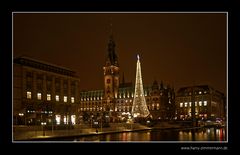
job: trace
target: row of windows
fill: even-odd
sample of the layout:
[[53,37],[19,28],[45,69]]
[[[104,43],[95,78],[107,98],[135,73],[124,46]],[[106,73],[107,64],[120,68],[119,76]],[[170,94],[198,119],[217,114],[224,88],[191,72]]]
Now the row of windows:
[[[71,93],[74,94],[75,94],[76,90],[77,83],[76,81],[72,81],[70,86],[69,86],[68,85],[68,81],[64,80],[63,82],[63,86],[61,86],[60,79],[57,79],[56,77],[55,84],[55,88],[56,92],[60,92],[60,88],[62,87],[64,92],[67,92],[69,88],[70,87]],[[44,81],[43,78],[37,78],[36,81],[37,90],[43,90]],[[30,90],[33,88],[33,78],[31,77],[27,77],[26,82],[26,87],[29,91]],[[50,81],[47,77],[46,84],[46,89],[49,91],[53,90],[52,89],[53,83],[51,79]]]
[[[199,112],[197,111],[201,112],[209,110],[205,107],[195,107],[195,112]],[[187,113],[192,111],[192,109],[190,108],[188,109],[180,109],[179,112],[182,113]]]
[[63,117],[60,115],[55,115],[55,120],[57,125],[61,124],[61,120],[64,124],[68,124],[71,123],[73,125],[77,124],[76,123],[76,115],[63,115]]
[[[32,92],[28,91],[27,92],[27,99],[32,99]],[[37,93],[37,100],[42,100],[42,93]],[[46,97],[47,101],[51,101],[52,99],[51,94],[47,94],[47,99]],[[60,96],[59,95],[55,95],[55,101],[59,102],[60,100]],[[63,96],[63,101],[66,102],[67,102],[68,98],[67,96]],[[71,103],[74,103],[75,102],[75,98],[73,97],[71,97]]]
[[[202,93],[202,91],[197,91],[199,92],[195,91],[194,94],[196,95],[197,94],[201,95],[202,94],[207,94],[207,91],[205,89]],[[192,92],[188,92],[188,95],[192,95]],[[184,94],[187,95],[187,93]]]
[[[125,95],[125,93],[123,94],[119,93],[118,97],[121,98],[127,98],[125,97],[130,98],[130,97],[133,98],[134,97],[133,92],[131,95],[127,94],[129,95]],[[146,95],[145,94],[145,96],[146,96]]]
[[101,110],[105,111],[107,109],[100,107],[96,107],[98,108],[80,108],[80,111],[103,111]]
[[148,106],[148,109],[151,110],[159,110],[161,108],[159,106],[155,107],[156,106]]
[[115,111],[120,111],[118,112],[125,111],[123,112],[127,111],[130,111],[130,109],[127,105],[127,107],[117,107],[116,106]]
[[85,98],[81,98],[81,101],[85,101],[94,100],[102,100],[102,97],[93,97],[87,98],[83,97]]
[[[93,101],[98,100],[102,100],[102,97],[90,97],[84,98],[86,97],[82,98],[81,97],[81,101],[90,101],[95,100]],[[157,101],[160,99],[158,98],[152,98],[152,100],[153,101]],[[129,102],[127,101],[132,102],[131,98],[130,100],[126,100],[125,102]],[[117,101],[117,103],[123,103],[123,101]],[[150,101],[151,99],[150,99],[148,98],[145,100]],[[124,96],[123,98],[125,98]],[[121,98],[121,97],[120,96],[120,98]]]
[[[191,117],[191,114],[187,115],[180,115],[180,119],[184,119],[183,120],[188,118]],[[203,118],[207,118],[207,114],[199,114],[199,117]],[[198,115],[198,113],[195,113],[195,115]]]
[[[185,102],[183,105],[182,101],[180,104],[180,108],[181,106],[182,108],[184,104],[184,108],[185,107],[189,107],[187,106],[191,107],[191,102]],[[201,100],[200,102],[199,100],[198,104],[199,102],[199,106],[207,106],[207,101],[203,101],[203,105]],[[195,101],[195,106],[197,106],[197,102]]]
[[[130,100],[125,100],[126,103],[131,102],[132,102],[131,98]],[[117,103],[123,103],[124,101],[122,99],[121,101],[117,101]]]

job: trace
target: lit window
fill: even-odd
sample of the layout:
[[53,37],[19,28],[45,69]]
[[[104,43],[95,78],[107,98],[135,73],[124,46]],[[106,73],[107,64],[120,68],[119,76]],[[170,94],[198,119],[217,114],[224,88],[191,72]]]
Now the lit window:
[[202,106],[202,101],[199,101],[199,106]]
[[185,106],[186,108],[188,103],[186,102],[185,102]]
[[51,99],[51,94],[47,94],[47,101],[50,101]]
[[67,96],[64,96],[64,102],[67,102]]
[[60,115],[56,115],[56,124],[59,125],[60,123],[61,116]]
[[74,97],[71,97],[71,103],[74,103]]
[[71,115],[71,122],[73,125],[76,124],[76,116],[75,115]]
[[195,100],[195,106],[197,106],[197,102]]
[[27,99],[31,99],[31,92],[28,91],[27,94]]
[[200,92],[199,90],[199,94],[202,94],[201,90]]
[[207,106],[207,101],[204,101],[204,106]]
[[183,107],[183,103],[180,103],[180,107]]
[[56,95],[56,101],[59,102],[59,95]]
[[64,124],[68,124],[67,116],[64,116],[64,120],[63,118],[64,121]]
[[42,98],[41,94],[42,95],[41,93],[37,93],[37,99],[40,100],[41,100],[41,96]]
[[191,107],[191,102],[189,102],[189,106]]

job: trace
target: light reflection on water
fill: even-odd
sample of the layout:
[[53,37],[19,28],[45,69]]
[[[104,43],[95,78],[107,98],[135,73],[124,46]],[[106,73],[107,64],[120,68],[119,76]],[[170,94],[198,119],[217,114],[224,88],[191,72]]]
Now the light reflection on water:
[[80,137],[73,139],[76,141],[93,141],[91,142],[100,141],[108,142],[115,141],[144,141],[226,141],[226,132],[225,128],[216,129],[214,128],[201,128],[203,129],[187,130],[177,130],[171,129],[173,130],[155,130],[132,132],[116,133],[100,135],[88,136],[84,137]]

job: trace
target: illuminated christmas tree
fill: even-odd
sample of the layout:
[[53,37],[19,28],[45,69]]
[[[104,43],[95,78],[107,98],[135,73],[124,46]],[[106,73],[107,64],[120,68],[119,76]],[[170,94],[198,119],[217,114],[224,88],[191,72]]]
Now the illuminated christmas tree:
[[135,87],[135,91],[133,103],[132,110],[132,116],[135,117],[147,117],[150,113],[146,104],[146,102],[144,94],[142,78],[141,72],[141,68],[140,59],[139,55],[137,55],[137,63],[136,76]]

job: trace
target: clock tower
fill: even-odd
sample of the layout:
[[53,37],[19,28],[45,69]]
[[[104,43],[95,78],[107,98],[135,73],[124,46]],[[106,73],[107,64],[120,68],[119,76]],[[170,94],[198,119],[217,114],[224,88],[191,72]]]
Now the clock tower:
[[115,100],[118,96],[119,80],[119,68],[118,59],[117,55],[115,51],[115,43],[113,37],[113,35],[110,35],[110,38],[108,44],[107,50],[107,54],[105,64],[103,68],[104,74],[104,91],[103,102],[106,108],[106,111],[115,111],[115,107],[114,102],[115,104]]

